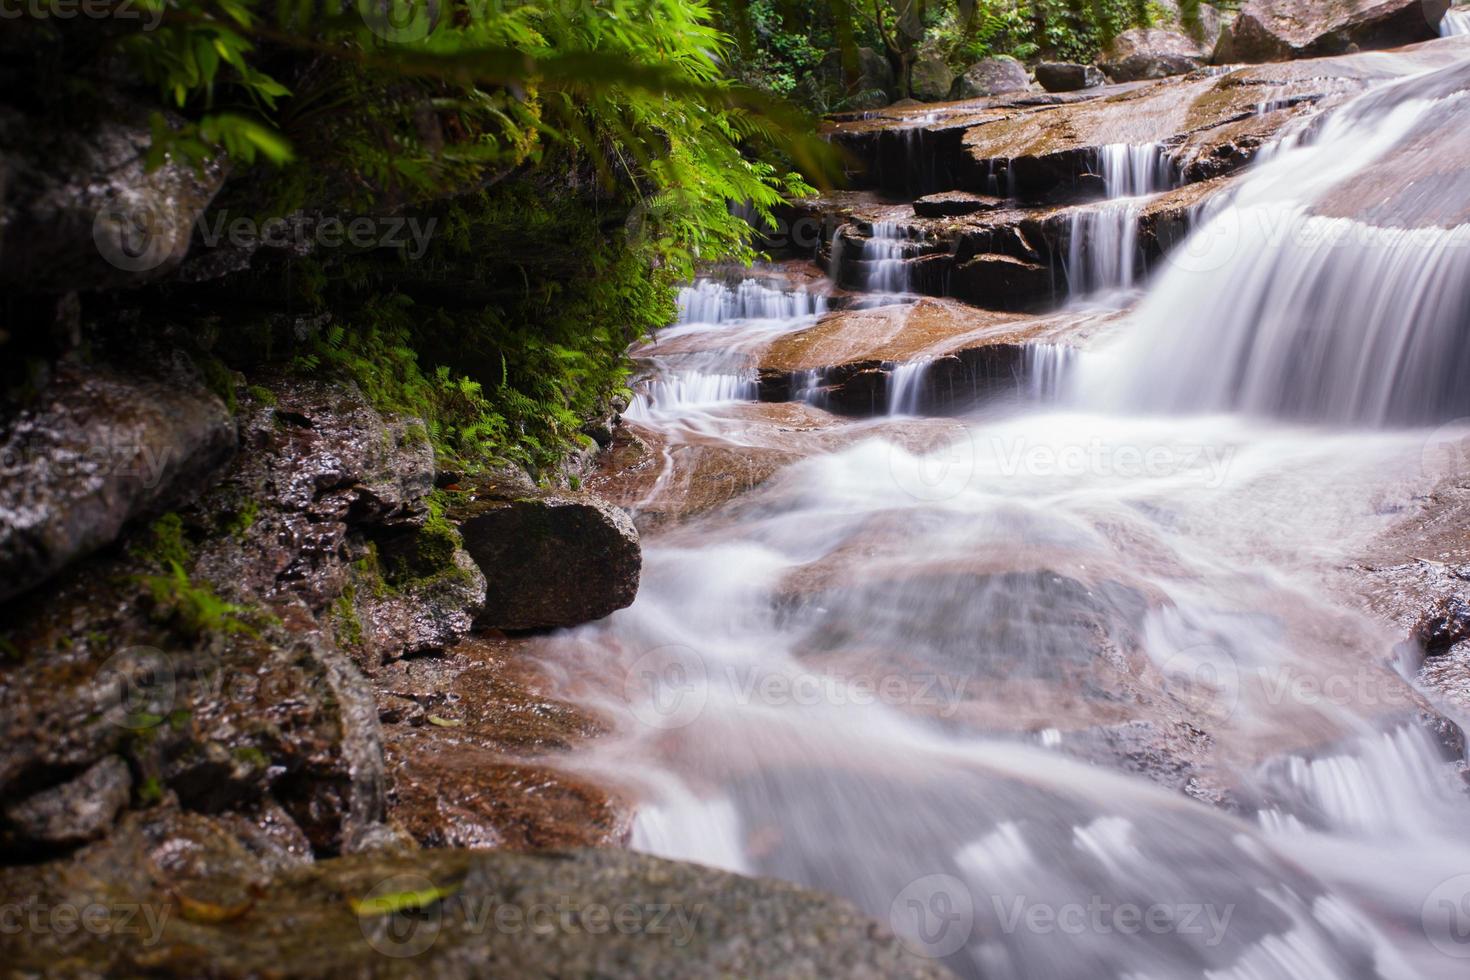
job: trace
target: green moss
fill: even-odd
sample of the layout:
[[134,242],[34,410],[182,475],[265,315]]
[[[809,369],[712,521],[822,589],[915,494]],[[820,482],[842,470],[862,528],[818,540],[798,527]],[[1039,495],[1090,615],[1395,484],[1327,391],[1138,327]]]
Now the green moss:
[[145,586],[153,603],[155,619],[172,624],[184,636],[192,638],[211,633],[242,634],[254,635],[257,631],[244,618],[249,612],[243,607],[229,603],[220,598],[208,583],[193,581],[186,570],[192,559],[192,547],[186,538],[183,521],[179,514],[172,512],[162,516],[151,525],[147,540],[134,545],[130,553],[137,562],[159,571],[137,576],[137,580]]
[[234,415],[238,409],[238,401],[234,373],[223,361],[211,356],[196,356],[195,362],[202,374],[206,386],[223,401],[230,414]]
[[133,557],[141,563],[162,569],[174,565],[186,566],[192,558],[192,546],[186,539],[182,517],[177,512],[169,512],[156,519],[150,527],[146,538],[134,544],[130,550]]
[[355,584],[349,583],[343,592],[332,605],[333,612],[334,632],[339,646],[358,646],[362,644],[364,633],[363,626],[357,613],[356,602],[357,593]]
[[274,393],[270,390],[260,386],[252,385],[247,387],[247,394],[253,399],[263,405],[271,408],[277,404],[277,399]]
[[232,754],[235,759],[253,768],[262,770],[268,768],[270,764],[270,758],[260,749],[253,746],[242,746],[233,750]]
[[250,529],[254,526],[259,514],[259,501],[250,498],[236,512],[225,530],[238,541],[243,541]]
[[160,780],[155,776],[149,776],[139,786],[137,792],[138,802],[143,806],[153,806],[161,803],[164,793],[164,788]]

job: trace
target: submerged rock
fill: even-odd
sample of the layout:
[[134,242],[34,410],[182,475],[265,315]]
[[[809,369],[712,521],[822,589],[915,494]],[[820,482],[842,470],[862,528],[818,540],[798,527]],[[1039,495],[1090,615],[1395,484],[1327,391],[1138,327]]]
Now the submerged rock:
[[1100,65],[1103,72],[1115,82],[1129,82],[1163,78],[1188,73],[1208,63],[1210,53],[1191,37],[1172,31],[1149,28],[1137,28],[1121,33],[1104,51]]
[[1450,5],[1450,0],[1251,0],[1243,6],[1232,28],[1222,34],[1212,59],[1218,64],[1237,62],[1267,62],[1347,53],[1361,49],[1380,49],[1438,38],[1438,25]]
[[981,98],[1031,89],[1031,79],[1024,65],[1017,60],[1008,56],[997,56],[979,61],[967,68],[954,80],[948,96],[954,100]]
[[913,208],[915,214],[920,217],[938,218],[943,217],[958,217],[1003,208],[1006,202],[1000,198],[984,195],[979,195],[961,191],[952,191],[923,196],[914,201]]
[[1043,62],[1035,68],[1035,79],[1049,92],[1070,92],[1102,86],[1107,83],[1107,78],[1095,66],[1071,63]]
[[61,570],[64,566],[115,540],[129,521],[196,494],[208,485],[236,447],[235,425],[223,403],[183,370],[167,377],[64,364],[37,399],[0,430],[0,601],[18,595]]
[[487,578],[486,604],[476,623],[481,626],[515,630],[567,627],[599,619],[632,603],[636,596],[641,568],[641,552],[637,532],[627,514],[590,494],[564,492],[512,498],[487,496],[456,508],[450,515],[459,525],[465,548]]

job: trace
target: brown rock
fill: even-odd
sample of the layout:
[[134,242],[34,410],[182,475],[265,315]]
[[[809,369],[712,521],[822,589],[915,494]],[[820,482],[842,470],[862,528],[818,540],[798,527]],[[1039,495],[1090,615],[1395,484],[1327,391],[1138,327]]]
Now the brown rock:
[[1250,0],[1243,7],[1232,28],[1222,35],[1214,56],[1215,63],[1280,61],[1346,53],[1361,49],[1381,49],[1438,38],[1438,25],[1451,0]]

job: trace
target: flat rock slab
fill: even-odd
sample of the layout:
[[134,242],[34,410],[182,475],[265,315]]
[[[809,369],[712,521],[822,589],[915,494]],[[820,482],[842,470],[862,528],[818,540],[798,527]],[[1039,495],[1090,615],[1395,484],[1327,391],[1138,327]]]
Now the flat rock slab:
[[619,850],[585,850],[524,854],[451,850],[357,856],[273,869],[239,841],[202,817],[184,814],[168,834],[140,826],[82,852],[66,864],[0,870],[0,890],[19,899],[24,917],[64,905],[133,911],[133,929],[59,931],[0,937],[8,968],[24,974],[256,977],[287,973],[294,977],[646,977],[937,978],[949,976],[937,963],[912,955],[888,929],[844,901],[774,880],[753,878]]
[[913,210],[916,216],[930,218],[956,217],[997,210],[1006,206],[1005,199],[992,196],[975,194],[959,191],[952,191],[927,195],[914,201]]

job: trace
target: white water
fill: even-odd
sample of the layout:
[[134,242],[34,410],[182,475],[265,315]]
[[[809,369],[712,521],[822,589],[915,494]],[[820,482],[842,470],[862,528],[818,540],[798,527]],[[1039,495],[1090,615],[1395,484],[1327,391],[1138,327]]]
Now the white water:
[[1099,155],[1098,168],[1104,182],[1107,198],[1103,203],[1075,209],[1070,221],[1065,269],[1070,294],[1075,297],[1134,290],[1142,262],[1138,236],[1140,218],[1149,197],[1172,188],[1176,180],[1173,164],[1162,148],[1154,144],[1136,145],[1121,144],[1104,147]]
[[1441,35],[1446,37],[1470,35],[1470,9],[1462,8],[1453,8],[1443,16],[1440,26]]
[[[1357,105],[1267,160],[1154,284],[1122,343],[1100,356],[1040,344],[1029,354],[1021,393],[1041,402],[1070,387],[1075,411],[1035,404],[940,423],[906,416],[896,429],[832,420],[801,458],[716,513],[646,539],[639,600],[606,620],[544,641],[548,671],[619,724],[583,763],[590,776],[618,779],[641,804],[633,844],[643,850],[798,882],[844,895],[960,975],[998,980],[1294,980],[1464,978],[1470,950],[1470,803],[1445,753],[1419,726],[1407,684],[1385,665],[1397,636],[1326,588],[1427,486],[1420,471],[1427,430],[1372,428],[1399,396],[1426,410],[1439,396],[1413,384],[1446,368],[1413,352],[1365,363],[1366,351],[1454,332],[1442,303],[1465,294],[1470,278],[1450,279],[1433,235],[1417,254],[1400,241],[1368,254],[1245,238],[1246,247],[1214,251],[1215,221],[1266,216],[1295,228],[1325,191],[1373,164],[1432,110],[1393,90]],[[905,416],[918,410],[926,363],[895,368],[888,409]],[[735,446],[794,436],[785,421],[730,437]],[[1345,424],[1315,429],[1278,417],[1308,406]],[[1183,418],[1141,415],[1150,407],[1220,411]],[[1116,186],[1139,190],[1131,155]],[[1204,803],[1223,792],[1235,800],[1234,814]],[[1186,266],[1192,254],[1212,258],[1207,276]]]
[[866,285],[867,291],[883,294],[906,292],[909,286],[908,267],[904,261],[908,242],[903,225],[892,221],[873,222],[871,236],[864,242],[862,259],[870,265]]
[[928,358],[920,358],[909,362],[890,366],[888,389],[888,415],[918,415],[924,380],[932,361]]
[[745,279],[733,287],[723,282],[705,279],[690,286],[681,288],[677,297],[680,324],[718,324],[747,319],[788,319],[815,315],[825,311],[825,297],[802,290],[781,290],[754,279]]

